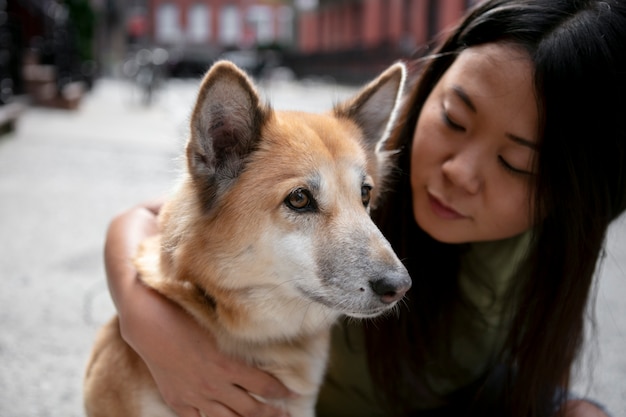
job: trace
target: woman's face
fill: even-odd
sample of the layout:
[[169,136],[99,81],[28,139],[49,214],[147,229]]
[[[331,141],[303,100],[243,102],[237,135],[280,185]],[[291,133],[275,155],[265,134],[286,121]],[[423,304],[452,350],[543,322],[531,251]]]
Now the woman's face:
[[532,181],[534,174],[533,159],[537,150],[538,113],[533,82],[533,65],[528,55],[522,50],[506,44],[487,44],[463,50],[439,81],[424,104],[415,129],[411,159],[411,180],[414,216],[419,226],[434,238],[442,242],[455,243],[495,240],[511,237],[530,228],[531,216]]

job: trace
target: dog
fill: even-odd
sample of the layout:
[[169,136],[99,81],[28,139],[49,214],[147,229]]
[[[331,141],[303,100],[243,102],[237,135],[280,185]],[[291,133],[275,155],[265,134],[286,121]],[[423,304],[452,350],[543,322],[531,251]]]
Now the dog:
[[[407,69],[400,63],[394,64],[354,96],[323,114],[274,110],[261,99],[250,78],[233,64],[223,60],[213,65],[202,80],[190,122],[190,133],[185,150],[186,169],[180,182],[159,213],[160,233],[142,243],[135,261],[143,283],[177,303],[215,336],[220,350],[275,375],[298,397],[276,405],[285,408],[292,417],[314,417],[315,400],[325,372],[331,327],[341,315],[367,319],[393,310],[412,284],[408,272],[368,215],[393,167],[393,150],[386,145],[401,102]],[[84,383],[85,408],[89,417],[123,417],[176,416],[162,399],[144,361],[122,340],[116,317],[100,330],[89,362]]]

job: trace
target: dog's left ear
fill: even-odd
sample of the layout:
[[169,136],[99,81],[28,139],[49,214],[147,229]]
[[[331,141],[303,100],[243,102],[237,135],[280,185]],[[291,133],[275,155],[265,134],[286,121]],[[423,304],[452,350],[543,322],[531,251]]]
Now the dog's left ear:
[[367,85],[353,98],[334,107],[334,112],[337,117],[346,117],[354,121],[361,129],[363,133],[364,144],[370,151],[379,152],[390,134],[398,113],[405,83],[407,70],[403,63],[398,62],[387,69],[373,81]]

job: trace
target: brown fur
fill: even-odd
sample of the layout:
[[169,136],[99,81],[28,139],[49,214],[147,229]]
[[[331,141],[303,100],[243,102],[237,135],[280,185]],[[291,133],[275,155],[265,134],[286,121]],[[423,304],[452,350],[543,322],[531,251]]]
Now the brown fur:
[[[293,417],[312,416],[316,395],[324,373],[331,325],[342,314],[357,317],[372,317],[390,310],[410,287],[409,275],[369,217],[369,207],[374,203],[390,167],[388,151],[382,150],[395,116],[404,80],[404,67],[397,63],[346,103],[336,106],[332,113],[318,115],[299,112],[277,112],[262,104],[249,78],[231,63],[219,62],[205,75],[191,119],[191,134],[186,148],[187,172],[159,215],[161,234],[145,241],[135,260],[143,282],[183,307],[215,336],[222,351],[271,372],[301,397],[283,404]],[[85,380],[85,402],[88,416],[174,416],[160,397],[146,365],[121,337],[116,317],[102,330],[96,342]],[[371,202],[364,201],[371,187]]]

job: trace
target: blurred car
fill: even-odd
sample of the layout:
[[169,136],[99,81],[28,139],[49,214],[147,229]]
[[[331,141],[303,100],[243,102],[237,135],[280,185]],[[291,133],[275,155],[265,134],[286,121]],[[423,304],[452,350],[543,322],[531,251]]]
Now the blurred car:
[[218,55],[218,53],[212,49],[206,48],[194,48],[187,47],[183,48],[174,48],[169,51],[168,70],[169,77],[182,78],[198,78],[205,74],[206,72],[215,61]]

